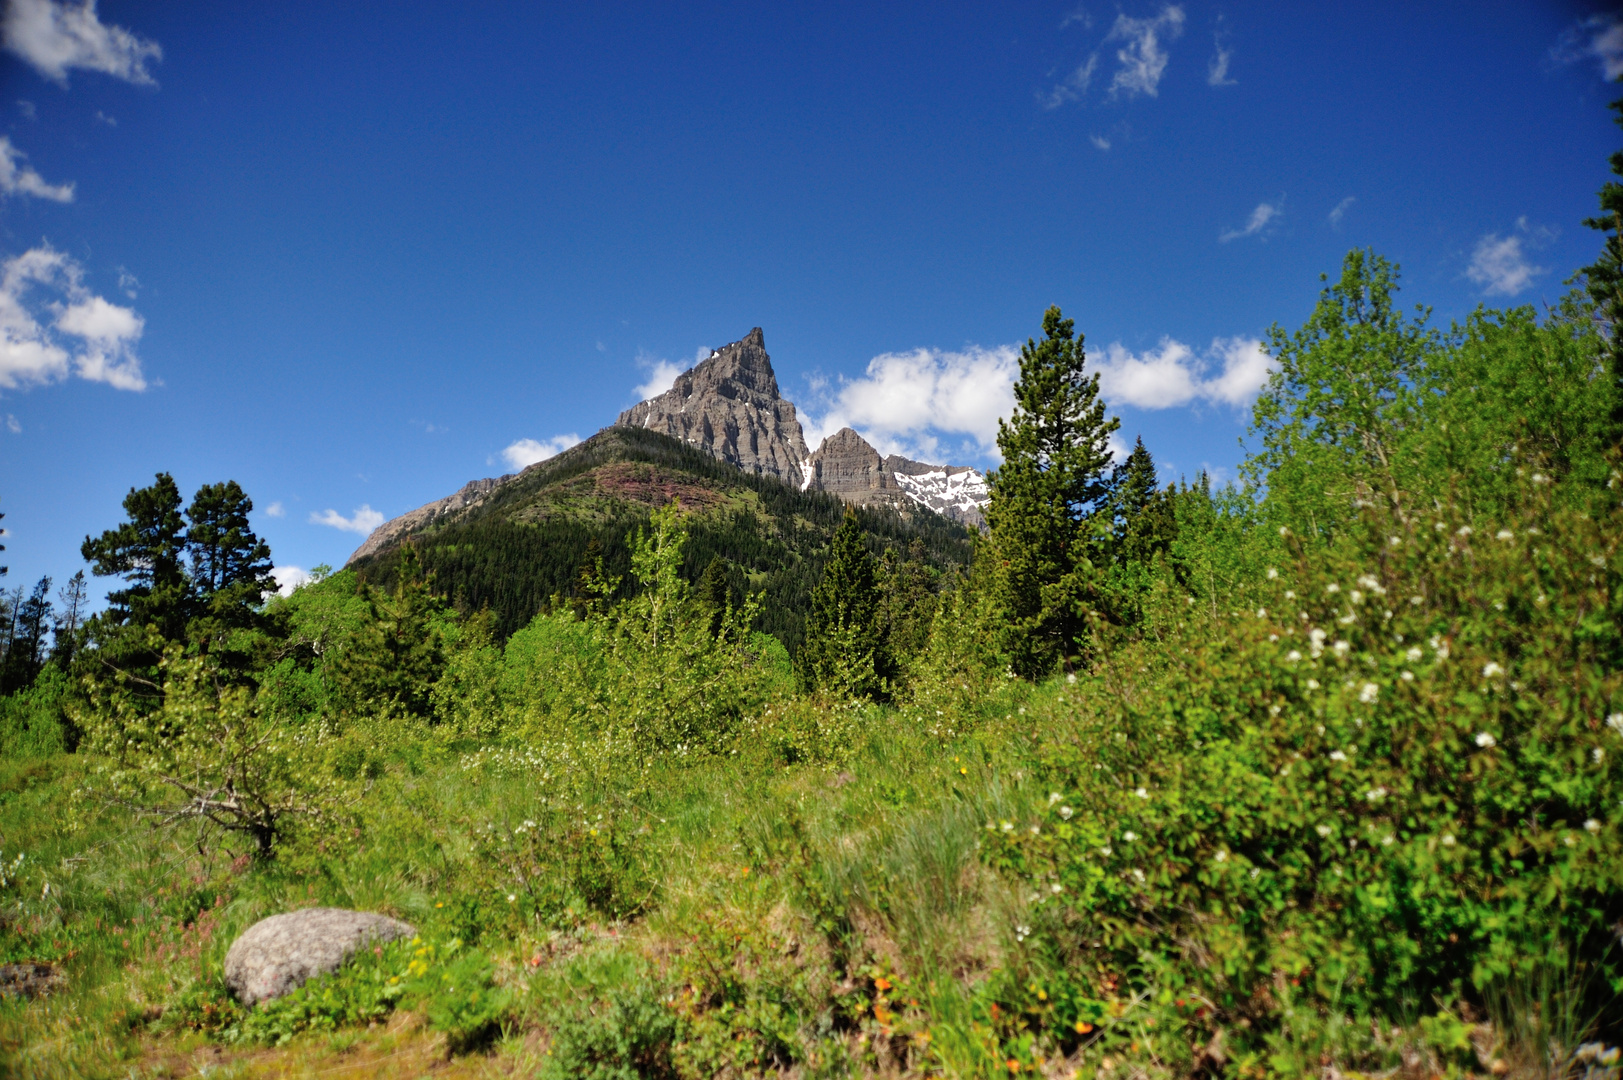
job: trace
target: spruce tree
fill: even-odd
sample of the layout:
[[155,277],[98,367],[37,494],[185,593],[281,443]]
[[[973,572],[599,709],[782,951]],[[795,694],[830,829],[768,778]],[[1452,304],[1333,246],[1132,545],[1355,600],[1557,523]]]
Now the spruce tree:
[[[1611,432],[1613,445],[1623,445],[1623,183],[1609,179],[1598,192],[1601,214],[1585,220],[1583,224],[1606,234],[1602,250],[1595,263],[1582,269],[1589,292],[1609,328],[1608,373],[1613,392]],[[1623,178],[1623,149],[1610,155],[1609,161],[1613,175]],[[1617,113],[1616,122],[1623,127],[1623,97],[1609,105]]]
[[1164,553],[1175,535],[1176,525],[1171,496],[1159,488],[1153,458],[1139,437],[1132,452],[1116,470],[1113,477],[1111,554],[1113,562],[1122,563],[1150,564],[1158,554]]
[[881,614],[881,600],[872,559],[866,549],[863,530],[853,509],[848,508],[832,539],[830,557],[821,579],[813,591],[805,636],[798,659],[802,682],[809,689],[823,689],[841,697],[883,697],[895,672],[886,646]]
[[726,562],[717,554],[708,563],[695,589],[695,597],[708,619],[711,635],[716,637],[721,632],[727,612],[731,604],[731,595],[727,580]]
[[1016,673],[1029,677],[1041,676],[1083,648],[1089,611],[1096,605],[1096,587],[1089,551],[1095,516],[1111,493],[1109,437],[1120,421],[1107,417],[1098,393],[1098,376],[1086,374],[1083,342],[1058,307],[1050,307],[1043,316],[1044,341],[1029,340],[1022,349],[1014,415],[999,424],[998,444],[1004,461],[989,477],[991,500],[986,514],[991,533],[990,557],[996,560],[997,591],[1005,622],[1003,647]]

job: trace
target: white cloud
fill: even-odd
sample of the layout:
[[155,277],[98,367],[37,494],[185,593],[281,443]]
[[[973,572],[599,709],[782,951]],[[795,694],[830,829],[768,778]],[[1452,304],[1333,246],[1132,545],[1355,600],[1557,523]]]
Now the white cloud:
[[1137,19],[1119,13],[1106,41],[1118,40],[1126,42],[1116,53],[1120,66],[1112,81],[1109,92],[1111,99],[1146,94],[1155,98],[1169,58],[1162,41],[1175,39],[1181,34],[1185,20],[1185,14],[1181,6],[1169,5],[1153,18]]
[[71,202],[74,197],[74,185],[70,183],[58,185],[48,184],[38,172],[22,163],[26,155],[12,145],[8,137],[0,135],[0,195],[29,195],[63,203]]
[[314,576],[307,571],[297,566],[288,565],[273,567],[272,574],[278,585],[277,592],[284,597],[290,596],[299,587],[315,580]]
[[574,433],[556,435],[550,439],[542,441],[527,438],[517,440],[505,448],[501,454],[511,468],[519,470],[554,456],[581,442],[580,437]]
[[931,456],[939,450],[942,436],[967,437],[979,453],[995,455],[998,419],[1013,413],[1013,385],[1019,370],[1019,351],[1014,345],[985,349],[973,346],[957,353],[922,348],[906,353],[888,353],[872,358],[863,377],[841,381],[821,418],[805,417],[808,443],[814,450],[824,437],[845,426],[856,428],[881,451]]
[[19,99],[16,103],[20,113],[29,121],[34,121],[37,117],[37,110],[36,106],[32,101]]
[[1328,213],[1328,220],[1333,227],[1338,227],[1348,211],[1357,200],[1355,196],[1346,196]]
[[1091,143],[1098,149],[1102,151],[1108,151],[1111,147],[1111,141],[1106,137],[1094,134],[1089,136]]
[[382,514],[364,504],[353,512],[352,517],[346,518],[331,508],[319,513],[312,512],[309,517],[309,522],[359,534],[363,536],[369,535],[386,520]]
[[95,120],[99,122],[104,123],[108,126],[113,127],[117,126],[117,119],[99,110],[95,114]]
[[1571,64],[1590,59],[1597,61],[1603,76],[1609,82],[1623,77],[1623,21],[1616,16],[1596,14],[1576,23],[1563,33],[1557,44],[1551,50],[1551,56],[1558,63]]
[[280,518],[284,517],[286,512],[283,504],[279,501],[275,501],[268,505],[264,511],[267,516],[273,518]]
[[148,62],[162,60],[162,49],[157,43],[139,37],[124,28],[101,23],[94,0],[10,0],[3,20],[4,45],[53,81],[66,84],[68,70],[74,68],[100,72],[137,84],[156,85],[147,68]]
[[1236,85],[1237,81],[1229,76],[1229,68],[1232,56],[1232,50],[1225,48],[1220,38],[1214,38],[1214,44],[1215,52],[1208,65],[1208,85],[1215,87]]
[[1246,405],[1264,385],[1273,363],[1257,338],[1216,338],[1202,356],[1188,346],[1171,338],[1163,338],[1158,348],[1137,354],[1118,343],[1109,344],[1093,363],[1100,376],[1101,393],[1109,404],[1156,410],[1205,402],[1238,406]]
[[147,385],[134,349],[144,329],[144,319],[131,309],[114,305],[84,287],[82,267],[66,255],[44,245],[0,263],[0,388],[13,389],[58,381],[73,373],[87,380],[105,382],[118,389],[143,390]]
[[1061,82],[1055,85],[1043,100],[1044,108],[1054,109],[1068,102],[1079,100],[1086,91],[1091,82],[1097,66],[1098,57],[1097,53],[1093,53]]
[[1283,212],[1283,198],[1275,203],[1261,203],[1253,211],[1245,228],[1228,230],[1219,235],[1219,241],[1224,243],[1240,238],[1266,234],[1269,227]]
[[1547,268],[1535,266],[1530,262],[1524,249],[1524,243],[1534,247],[1542,246],[1554,238],[1554,231],[1543,227],[1530,227],[1526,218],[1517,219],[1515,232],[1503,237],[1495,233],[1486,234],[1478,242],[1465,273],[1470,280],[1482,287],[1485,295],[1514,297],[1530,286],[1534,277],[1547,272]]
[[22,426],[15,416],[8,413],[5,417],[5,426],[8,431],[13,434],[20,434],[22,430]]
[[[671,388],[676,378],[687,369],[676,363],[639,352],[635,362],[637,366],[648,373],[647,381],[633,388],[639,400],[647,400],[658,396]],[[710,350],[701,350],[706,357]]]
[[140,281],[122,265],[118,270],[118,287],[128,298],[133,300],[137,298],[137,292],[140,287]]
[[1064,29],[1073,24],[1080,24],[1084,30],[1090,29],[1093,24],[1092,15],[1082,6],[1078,6],[1075,10],[1066,16],[1060,24],[1060,29]]

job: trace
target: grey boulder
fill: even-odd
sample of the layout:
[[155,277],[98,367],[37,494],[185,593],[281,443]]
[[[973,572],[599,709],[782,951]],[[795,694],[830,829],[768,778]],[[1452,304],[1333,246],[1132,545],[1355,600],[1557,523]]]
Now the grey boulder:
[[229,947],[224,964],[224,981],[240,1002],[249,1006],[287,994],[315,976],[335,971],[356,949],[416,935],[415,927],[380,914],[332,908],[310,908],[268,917],[251,926]]

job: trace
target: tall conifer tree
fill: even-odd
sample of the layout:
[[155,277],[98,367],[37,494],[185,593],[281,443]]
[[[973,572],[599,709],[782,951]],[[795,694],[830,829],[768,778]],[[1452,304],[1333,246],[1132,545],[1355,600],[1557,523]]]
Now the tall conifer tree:
[[881,697],[895,671],[886,646],[879,591],[872,559],[865,547],[863,531],[854,510],[848,508],[832,539],[830,558],[821,580],[813,591],[806,635],[798,659],[803,681],[809,688],[822,688],[841,695]]
[[[1606,182],[1599,192],[1600,214],[1583,222],[1586,226],[1603,232],[1605,239],[1601,253],[1595,263],[1583,269],[1589,292],[1609,326],[1608,372],[1613,391],[1611,434],[1614,445],[1623,445],[1623,184],[1614,179]],[[1623,178],[1623,150],[1613,152],[1609,159],[1612,175]],[[1617,113],[1616,122],[1623,127],[1623,97],[1609,105]]]
[[998,443],[1004,462],[990,475],[991,499],[987,513],[1005,622],[1005,649],[1016,672],[1029,677],[1041,676],[1082,647],[1091,600],[1093,569],[1088,556],[1095,514],[1111,493],[1109,438],[1120,422],[1107,416],[1098,392],[1098,374],[1086,374],[1083,342],[1058,307],[1050,307],[1043,316],[1044,341],[1029,340],[1022,350],[1020,378],[1014,389],[1016,404],[1014,415],[999,425]]

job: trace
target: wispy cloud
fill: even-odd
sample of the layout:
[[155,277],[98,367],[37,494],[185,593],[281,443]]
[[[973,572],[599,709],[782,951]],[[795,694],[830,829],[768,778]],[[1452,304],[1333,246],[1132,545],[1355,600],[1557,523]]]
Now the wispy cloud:
[[1265,383],[1273,363],[1258,339],[1246,337],[1216,338],[1203,354],[1176,340],[1163,338],[1158,348],[1137,354],[1116,342],[1105,347],[1102,356],[1093,361],[1100,375],[1101,394],[1112,405],[1158,410],[1203,402],[1236,406],[1248,405]]
[[13,389],[58,382],[73,373],[86,380],[104,382],[118,389],[140,391],[147,387],[135,349],[145,322],[134,310],[116,305],[92,293],[83,283],[83,270],[73,259],[45,244],[0,263],[0,388]]
[[1094,146],[1101,151],[1107,151],[1111,149],[1112,144],[1109,138],[1095,134],[1090,134],[1089,139]]
[[1060,24],[1060,29],[1065,29],[1072,25],[1080,25],[1084,30],[1092,28],[1093,22],[1092,16],[1085,7],[1079,6],[1065,17]]
[[121,265],[118,269],[118,287],[129,299],[133,300],[137,298],[137,293],[140,287],[138,278]]
[[1603,77],[1609,81],[1617,80],[1623,73],[1623,21],[1613,14],[1597,14],[1578,21],[1567,29],[1551,49],[1551,57],[1556,63],[1571,64],[1591,60],[1597,63]]
[[268,517],[275,518],[281,518],[285,516],[285,506],[279,501],[274,501],[265,508],[265,513]]
[[[634,387],[634,392],[640,400],[646,400],[657,396],[672,388],[676,378],[688,369],[676,363],[639,350],[635,362],[636,366],[648,374],[646,381]],[[702,356],[708,356],[709,350],[700,349]]]
[[369,535],[386,520],[382,514],[363,504],[354,511],[351,517],[347,518],[330,508],[319,513],[313,512],[309,515],[309,522],[365,536]]
[[22,427],[20,423],[13,414],[8,413],[5,417],[5,428],[13,435],[22,433]]
[[1555,232],[1548,228],[1530,226],[1525,216],[1517,220],[1514,231],[1502,237],[1496,233],[1489,233],[1479,239],[1465,273],[1466,277],[1482,288],[1484,295],[1514,297],[1528,288],[1536,276],[1548,272],[1547,268],[1533,265],[1527,256],[1526,247],[1542,247],[1554,239]]
[[1328,213],[1328,220],[1332,227],[1339,227],[1346,214],[1357,201],[1355,196],[1346,196]]
[[1167,67],[1169,56],[1163,42],[1176,39],[1182,32],[1186,16],[1181,6],[1168,5],[1160,14],[1150,18],[1136,19],[1119,13],[1106,41],[1121,41],[1125,43],[1115,54],[1120,65],[1111,82],[1109,96],[1113,99],[1143,94],[1153,97],[1158,96],[1158,87]]
[[43,76],[66,85],[68,71],[75,68],[104,73],[135,84],[156,85],[146,66],[162,58],[161,46],[120,27],[102,23],[97,14],[95,0],[10,0],[0,27],[3,32],[5,47],[35,67]]
[[64,203],[74,201],[74,183],[56,185],[49,184],[35,169],[22,164],[27,155],[15,148],[8,137],[0,135],[0,196],[28,195]]
[[582,441],[577,433],[559,434],[547,440],[538,440],[526,438],[514,441],[500,453],[509,466],[516,470],[521,470],[531,465],[557,455]]
[[1044,106],[1049,109],[1055,109],[1068,102],[1080,100],[1090,84],[1097,66],[1098,54],[1094,52],[1062,81],[1054,86],[1043,100]]
[[1253,211],[1247,223],[1243,228],[1227,230],[1218,236],[1219,242],[1226,243],[1236,239],[1255,236],[1266,236],[1283,212],[1283,198],[1273,203],[1262,202]]
[[1236,85],[1238,81],[1228,75],[1233,51],[1226,46],[1221,35],[1214,35],[1214,54],[1208,64],[1208,85],[1218,87]]

